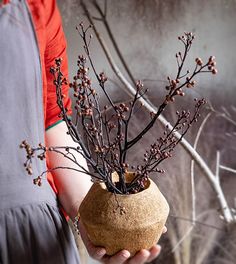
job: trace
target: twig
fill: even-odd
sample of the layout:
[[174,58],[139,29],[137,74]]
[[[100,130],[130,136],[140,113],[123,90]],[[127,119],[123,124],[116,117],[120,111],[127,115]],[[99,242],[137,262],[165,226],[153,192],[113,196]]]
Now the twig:
[[[194,225],[196,217],[196,210],[195,206],[197,205],[195,203],[196,199],[195,186],[194,173],[194,169],[195,161],[193,158],[191,161],[191,180],[192,198],[192,224]],[[201,134],[205,125],[211,114],[211,112],[207,114],[207,115],[204,119],[198,130],[194,143],[193,148],[196,152],[197,149],[197,145],[199,141],[200,137]]]
[[227,171],[234,173],[236,173],[236,170],[222,165],[219,165],[219,169],[220,168]]
[[[197,221],[196,219],[195,223],[206,227],[212,228],[217,230],[222,231],[224,232],[225,230],[219,227],[209,224],[204,223],[200,221]],[[185,221],[192,222],[192,219],[190,219],[183,217],[178,216],[170,215],[170,217],[181,220]]]
[[219,179],[220,181],[219,177],[221,177],[219,175],[220,161],[220,153],[221,152],[217,151],[216,160],[216,178],[219,183]]
[[174,253],[181,243],[189,236],[192,231],[194,227],[194,225],[191,225],[190,227],[185,233],[182,237],[173,248],[171,252]]

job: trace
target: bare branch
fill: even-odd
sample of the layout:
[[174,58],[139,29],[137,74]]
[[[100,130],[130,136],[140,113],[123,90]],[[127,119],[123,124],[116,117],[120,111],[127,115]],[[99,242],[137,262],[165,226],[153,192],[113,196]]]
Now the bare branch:
[[[229,223],[236,221],[229,207],[220,184],[216,181],[216,177],[202,157],[198,153],[184,137],[180,143],[187,152],[191,156],[202,171],[206,177],[216,193],[219,203],[221,207],[222,213],[226,222]],[[114,60],[105,42],[101,37],[95,27],[93,27],[94,30],[100,44],[112,69],[117,76],[124,85],[124,91],[126,91],[128,95],[133,96],[135,95],[136,91],[135,89],[129,82],[121,72]],[[152,103],[142,96],[139,100],[144,107],[150,112],[156,113],[156,108],[152,104]],[[161,115],[159,115],[158,118],[161,123],[165,126],[172,128],[171,124]],[[175,134],[176,138],[180,138],[181,136],[177,131]]]

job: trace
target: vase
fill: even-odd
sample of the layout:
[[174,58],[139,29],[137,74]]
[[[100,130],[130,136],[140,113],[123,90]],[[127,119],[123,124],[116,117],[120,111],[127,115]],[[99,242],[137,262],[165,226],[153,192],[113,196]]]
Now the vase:
[[[144,190],[134,194],[122,195],[109,192],[106,188],[104,183],[94,183],[81,204],[79,210],[80,220],[84,226],[88,236],[92,243],[96,246],[105,247],[107,255],[113,255],[123,249],[127,250],[133,255],[141,249],[149,249],[158,242],[169,213],[169,206],[165,198],[160,191],[155,183],[150,179],[148,179]],[[127,181],[131,181],[134,177],[134,173],[126,173],[125,177]]]

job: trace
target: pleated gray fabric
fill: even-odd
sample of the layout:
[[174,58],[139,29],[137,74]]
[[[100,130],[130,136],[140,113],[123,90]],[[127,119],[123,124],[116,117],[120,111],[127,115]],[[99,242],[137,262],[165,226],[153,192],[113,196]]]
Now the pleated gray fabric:
[[[34,30],[26,0],[11,0],[10,3],[0,8],[0,133],[0,264],[79,264],[79,258],[73,235],[64,217],[59,211],[56,196],[47,181],[43,181],[42,187],[33,185],[32,178],[27,175],[23,165],[26,158],[24,151],[19,149],[20,142],[25,139],[35,146],[39,143],[44,141],[44,125],[41,68],[38,49]],[[45,162],[39,161],[34,163],[34,178],[46,169]]]
[[9,264],[52,264],[56,263],[65,264],[71,264],[78,263],[78,256],[72,240],[71,232],[66,221],[57,209],[44,203],[35,204],[34,203],[15,208],[7,209],[0,211],[0,247],[1,251],[0,256],[0,263]]

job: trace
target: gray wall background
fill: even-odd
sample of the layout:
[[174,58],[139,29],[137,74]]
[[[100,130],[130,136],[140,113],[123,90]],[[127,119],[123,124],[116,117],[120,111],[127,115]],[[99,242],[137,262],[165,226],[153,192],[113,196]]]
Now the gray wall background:
[[[202,59],[206,59],[211,55],[215,55],[217,59],[217,66],[219,73],[217,77],[213,79],[210,75],[201,78],[201,86],[199,90],[204,96],[210,93],[220,93],[223,89],[225,93],[231,93],[235,87],[235,65],[236,53],[234,52],[236,41],[236,20],[235,16],[236,6],[236,0],[168,0],[164,1],[156,0],[126,0],[120,1],[108,0],[108,9],[107,18],[118,44],[130,66],[135,77],[139,79],[165,80],[167,75],[175,72],[176,68],[174,55],[181,47],[177,40],[177,36],[186,31],[194,32],[197,38],[192,49],[192,59],[200,55]],[[81,8],[75,0],[58,1],[61,8],[64,21],[64,27],[68,42],[68,51],[70,63],[70,70],[71,74],[75,72],[75,58],[81,51],[81,41],[74,27],[81,21],[86,21]],[[100,48],[96,44],[95,37],[91,46],[94,60],[98,69],[103,70],[110,74],[109,68],[104,61],[104,56]],[[99,30],[102,36],[106,39],[106,34],[101,22],[98,22]],[[99,17],[94,10],[93,15]],[[99,1],[102,7],[103,1]],[[158,82],[156,86],[161,87]],[[107,41],[107,45],[111,44]]]

